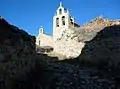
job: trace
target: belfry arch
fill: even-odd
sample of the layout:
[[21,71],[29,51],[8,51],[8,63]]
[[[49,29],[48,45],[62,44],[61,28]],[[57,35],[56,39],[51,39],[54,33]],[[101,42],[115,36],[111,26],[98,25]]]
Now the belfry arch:
[[56,18],[56,27],[59,27],[59,18]]
[[62,25],[65,25],[65,16],[62,16]]

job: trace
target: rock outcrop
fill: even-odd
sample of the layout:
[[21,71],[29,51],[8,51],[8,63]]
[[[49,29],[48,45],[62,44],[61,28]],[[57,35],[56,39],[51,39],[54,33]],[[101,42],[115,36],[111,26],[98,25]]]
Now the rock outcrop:
[[119,54],[120,50],[120,39],[119,41],[120,35],[120,25],[117,25],[113,26],[109,26],[104,28],[104,29],[97,33],[97,34],[92,40],[88,41],[86,41],[86,44],[81,53],[80,57],[85,60],[94,60],[94,62],[103,60],[103,61],[107,60],[105,61],[111,60],[111,63],[117,62],[118,63],[120,56]]
[[79,55],[81,52],[82,47],[84,47],[84,43],[76,41],[76,38],[74,36],[74,31],[71,31],[71,29],[66,29],[63,33],[61,37],[62,38],[60,38],[55,41],[54,50],[55,51],[61,54],[66,56],[66,58],[73,58],[79,56]]
[[[97,34],[92,40],[88,41],[86,41],[86,45],[85,46],[82,50],[81,54],[80,55],[77,59],[79,60],[80,65],[88,66],[89,68],[92,67],[97,68],[97,70],[102,70],[102,72],[97,73],[103,75],[101,76],[106,76],[110,78],[112,78],[116,80],[118,81],[116,82],[119,82],[120,76],[119,77],[120,73],[119,71],[120,67],[120,25],[115,25],[113,26],[109,26],[104,28],[104,29],[97,33]],[[108,74],[110,75],[105,75]]]
[[84,42],[92,40],[97,34],[99,32],[105,28],[105,27],[109,26],[120,25],[120,20],[112,20],[104,19],[100,16],[96,18],[86,24],[85,24],[82,26],[76,29],[77,28],[71,29],[65,29],[63,33],[59,39],[57,40],[56,41],[54,47],[55,45],[54,49],[55,51],[67,56],[67,58],[74,58],[80,55],[81,53],[82,48],[83,48],[86,43]]
[[13,86],[16,80],[16,84],[18,82],[19,78],[22,79],[21,75],[22,76],[25,77],[23,76],[27,75],[25,74],[30,72],[31,68],[34,68],[35,61],[33,59],[35,55],[35,37],[30,35],[26,32],[23,30],[22,30],[15,26],[11,25],[5,20],[2,18],[0,18],[0,89],[20,89],[18,88],[13,88]]
[[0,57],[1,61],[5,61],[1,59],[6,59],[6,57],[15,57],[15,55],[18,56],[23,54],[23,56],[29,55],[35,53],[35,43],[34,45],[35,41],[35,37],[33,36],[27,35],[29,34],[15,26],[11,25],[8,23],[2,18],[0,20]]

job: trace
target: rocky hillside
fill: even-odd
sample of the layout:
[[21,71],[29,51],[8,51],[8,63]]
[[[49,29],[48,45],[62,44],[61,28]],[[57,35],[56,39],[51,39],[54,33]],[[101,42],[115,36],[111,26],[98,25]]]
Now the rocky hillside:
[[35,37],[33,36],[31,36],[23,30],[22,30],[15,26],[11,25],[5,20],[2,18],[0,18],[0,32],[1,30],[0,35],[0,89],[15,89],[13,88],[12,88],[12,84],[14,84],[16,80],[17,83],[17,78],[23,78],[20,76],[25,75],[25,73],[30,71],[30,70],[33,66],[34,62],[31,57],[33,56],[30,56],[35,54]]
[[35,43],[35,37],[33,36],[28,35],[28,33],[27,33],[21,29],[18,28],[18,27],[8,24],[5,20],[1,18],[0,21],[0,32],[1,30],[0,35],[0,57],[1,61],[6,61],[1,59],[6,59],[6,57],[15,57],[15,55],[18,56],[23,54],[23,56],[24,56],[35,53],[35,46],[34,41]]
[[120,25],[115,25],[113,26],[109,26],[104,28],[104,29],[97,33],[97,34],[92,40],[88,41],[87,41],[85,46],[82,50],[81,54],[78,59],[80,61],[81,65],[85,65],[86,67],[86,65],[90,67],[94,67],[105,71],[103,75],[106,74],[105,72],[109,73],[109,77],[112,77],[118,80],[120,79],[120,72],[118,71],[120,68]]
[[99,32],[105,28],[105,27],[110,26],[116,25],[120,25],[120,20],[114,20],[104,19],[100,16],[96,18],[87,23],[80,27],[76,29],[77,28],[71,29],[65,29],[62,35],[55,43],[56,43],[55,48],[56,52],[58,52],[64,55],[67,55],[68,58],[74,58],[80,55],[81,53],[82,48],[85,46],[85,42],[88,41],[92,40],[97,34]]
[[92,75],[93,71],[96,71],[92,68],[82,68],[81,66],[77,65],[70,64],[62,61],[58,61],[57,58],[48,57],[48,56],[41,54],[39,54],[39,55],[35,53],[35,40],[33,36],[31,36],[24,31],[14,26],[7,23],[4,19],[0,19],[0,31],[1,29],[0,38],[0,85],[0,89],[109,89],[107,88],[114,89],[119,89],[119,84],[115,83],[117,82],[111,78],[107,78],[103,76],[100,76],[97,74]]

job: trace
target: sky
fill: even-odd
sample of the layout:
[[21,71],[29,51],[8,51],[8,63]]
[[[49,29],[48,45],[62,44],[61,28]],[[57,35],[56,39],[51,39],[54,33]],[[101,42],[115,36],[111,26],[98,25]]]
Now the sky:
[[44,30],[46,34],[52,34],[53,18],[54,15],[56,11],[59,6],[60,1],[62,1],[64,7],[68,9],[72,17],[73,16],[74,16],[77,23],[81,25],[82,25],[87,22],[88,22],[92,19],[97,18],[95,17],[102,15],[104,19],[105,18],[114,19],[112,20],[120,19],[120,0],[0,0],[0,16],[1,16],[9,22],[9,23],[14,25],[20,28],[20,29],[24,29],[26,31],[30,34],[36,36],[38,35],[39,28],[42,26],[44,27]]

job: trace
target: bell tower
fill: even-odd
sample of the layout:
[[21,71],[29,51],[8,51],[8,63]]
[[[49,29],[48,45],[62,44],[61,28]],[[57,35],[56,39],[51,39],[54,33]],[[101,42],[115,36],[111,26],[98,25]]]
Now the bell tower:
[[70,21],[69,17],[70,19],[69,12],[69,11],[63,7],[62,2],[60,2],[60,4],[57,10],[56,11],[56,12],[53,18],[53,35],[54,41],[61,37],[62,33],[64,30],[69,28],[69,23]]
[[39,35],[44,34],[44,29],[42,25],[39,30]]

